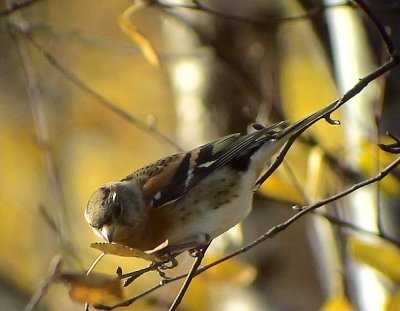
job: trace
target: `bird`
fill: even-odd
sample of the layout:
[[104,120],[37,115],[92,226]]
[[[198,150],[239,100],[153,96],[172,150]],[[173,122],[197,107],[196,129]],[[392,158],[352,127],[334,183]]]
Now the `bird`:
[[172,255],[201,248],[243,220],[251,212],[255,183],[259,177],[274,157],[289,141],[293,142],[300,134],[319,120],[325,118],[330,124],[339,124],[339,122],[330,118],[331,113],[338,108],[337,101],[291,125],[284,121],[265,127],[257,125],[254,132],[242,135],[238,133],[220,138],[186,152],[182,152],[167,156],[137,170],[119,181],[107,183],[96,190],[89,199],[84,215],[86,220],[96,234],[108,242],[139,250],[147,254]]

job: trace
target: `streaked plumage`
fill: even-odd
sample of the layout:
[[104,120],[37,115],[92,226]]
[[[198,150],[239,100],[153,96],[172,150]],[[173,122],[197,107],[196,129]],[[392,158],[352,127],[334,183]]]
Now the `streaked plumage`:
[[294,135],[298,135],[318,120],[329,115],[336,108],[331,105],[292,125],[282,129],[284,121],[246,135],[232,134],[186,152],[168,156],[138,170],[120,181],[107,184],[98,189],[89,200],[85,213],[86,220],[101,237],[113,242],[151,253],[158,252],[176,253],[202,245],[223,233],[246,217],[251,210],[254,184],[264,168],[272,159],[274,154]]

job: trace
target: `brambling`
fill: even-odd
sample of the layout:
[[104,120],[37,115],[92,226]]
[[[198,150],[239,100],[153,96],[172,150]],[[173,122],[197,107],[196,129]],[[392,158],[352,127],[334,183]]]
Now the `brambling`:
[[205,245],[244,219],[251,210],[255,183],[266,165],[281,148],[292,138],[296,137],[320,119],[324,118],[331,123],[330,114],[338,108],[333,104],[287,127],[283,121],[268,127],[256,127],[257,131],[246,135],[234,134],[215,140],[190,151],[167,156],[136,171],[118,182],[112,182],[104,185],[94,192],[89,201],[85,213],[86,220],[98,235],[108,241],[150,253],[176,254]]

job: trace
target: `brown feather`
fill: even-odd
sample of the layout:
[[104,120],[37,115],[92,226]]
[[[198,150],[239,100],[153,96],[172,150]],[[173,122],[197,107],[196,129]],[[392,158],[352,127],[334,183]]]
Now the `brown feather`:
[[161,170],[151,177],[147,179],[142,188],[144,200],[148,204],[159,190],[169,185],[172,179],[175,175],[176,171],[185,155],[185,153],[180,154],[172,160],[165,163]]

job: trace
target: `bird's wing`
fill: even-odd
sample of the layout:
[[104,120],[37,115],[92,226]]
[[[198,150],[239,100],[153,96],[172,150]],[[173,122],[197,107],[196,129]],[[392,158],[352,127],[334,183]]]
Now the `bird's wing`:
[[216,140],[196,148],[190,151],[174,155],[161,159],[156,162],[137,171],[125,179],[134,178],[142,183],[143,194],[145,199],[151,207],[159,207],[165,205],[182,197],[194,186],[215,170],[230,163],[241,166],[244,162],[248,162],[252,154],[264,143],[266,139],[272,138],[275,133],[274,129],[282,125],[282,121],[271,126],[247,135],[233,134]]
[[[329,115],[339,107],[340,102],[336,101],[330,105],[291,125],[286,127],[282,125],[286,122],[280,122],[264,128],[260,126],[256,126],[257,131],[247,135],[233,134],[216,140],[196,148],[188,152],[174,155],[160,160],[134,173],[135,178],[141,179],[143,186],[143,190],[144,196],[150,206],[155,207],[159,207],[165,205],[182,197],[192,188],[211,173],[229,163],[233,169],[246,170],[252,155],[267,141],[280,141],[280,145],[284,144],[292,137],[296,137],[320,119],[325,118],[330,124],[339,124],[339,122],[331,119]],[[281,130],[275,130],[280,127],[285,127]]]

